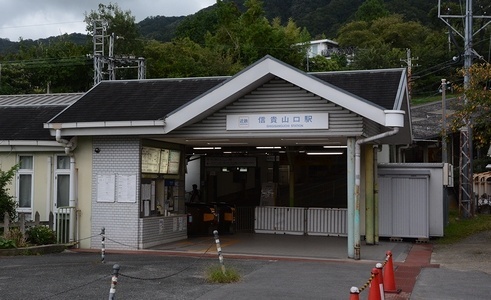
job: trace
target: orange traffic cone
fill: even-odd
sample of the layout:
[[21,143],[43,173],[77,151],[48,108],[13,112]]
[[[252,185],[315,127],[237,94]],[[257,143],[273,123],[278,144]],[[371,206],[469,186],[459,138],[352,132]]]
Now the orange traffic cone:
[[379,272],[377,268],[373,268],[372,271],[372,279],[370,283],[370,288],[368,294],[368,300],[382,300],[380,290],[379,276]]
[[392,252],[387,250],[386,255],[386,263],[384,269],[383,279],[384,291],[388,293],[399,293],[402,291],[397,289],[396,290],[396,286],[395,279],[393,265],[392,256]]
[[351,287],[350,292],[350,296],[349,300],[359,300],[359,296],[360,292],[358,288],[356,287]]

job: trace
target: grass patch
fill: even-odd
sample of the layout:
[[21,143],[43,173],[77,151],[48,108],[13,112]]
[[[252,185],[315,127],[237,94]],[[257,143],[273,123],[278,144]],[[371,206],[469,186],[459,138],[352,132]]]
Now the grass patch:
[[225,272],[223,272],[221,267],[219,266],[213,265],[215,266],[210,266],[206,271],[206,277],[209,282],[216,283],[231,283],[239,281],[241,277],[240,276],[238,272],[238,271],[233,268],[228,268],[230,267],[225,268]]
[[423,96],[413,96],[411,99],[411,105],[415,106],[418,105],[435,102],[438,101],[442,101],[442,97],[441,94],[435,94],[437,95]]
[[[435,93],[437,94],[427,95],[414,95],[411,97],[410,104],[413,106],[436,102],[442,102],[442,97],[441,93]],[[452,93],[447,93],[446,96],[446,100],[450,99],[455,98],[460,96],[460,94]]]
[[482,214],[469,218],[463,219],[459,217],[458,210],[451,210],[449,213],[449,224],[445,227],[444,232],[444,237],[438,239],[437,242],[439,244],[450,244],[458,242],[467,237],[480,232],[484,231],[491,230],[491,214]]

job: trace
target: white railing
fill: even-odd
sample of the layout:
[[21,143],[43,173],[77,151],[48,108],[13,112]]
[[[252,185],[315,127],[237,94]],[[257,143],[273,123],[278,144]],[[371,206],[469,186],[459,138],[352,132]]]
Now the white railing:
[[347,209],[343,208],[318,208],[278,207],[264,206],[255,208],[255,225],[254,229],[256,233],[292,234],[293,235],[310,235],[333,236],[347,236]]
[[55,229],[58,243],[66,243],[70,242],[70,215],[75,212],[75,207],[58,207],[55,216]]

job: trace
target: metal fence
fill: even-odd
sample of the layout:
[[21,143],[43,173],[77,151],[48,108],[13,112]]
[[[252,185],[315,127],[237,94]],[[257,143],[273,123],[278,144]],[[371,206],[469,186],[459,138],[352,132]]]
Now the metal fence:
[[254,231],[257,233],[270,233],[281,234],[304,235],[339,236],[347,236],[347,209],[343,208],[315,208],[293,207],[265,207],[255,207],[255,212]]

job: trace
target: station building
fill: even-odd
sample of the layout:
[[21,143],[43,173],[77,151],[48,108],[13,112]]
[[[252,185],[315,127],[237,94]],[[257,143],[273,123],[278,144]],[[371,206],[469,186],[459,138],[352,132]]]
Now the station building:
[[377,164],[397,162],[397,148],[412,143],[406,69],[372,70],[314,73],[306,73],[267,55],[233,77],[182,78],[102,81],[43,124],[69,158],[69,181],[70,235],[83,248],[99,248],[102,228],[112,238],[105,243],[108,249],[143,249],[186,238],[188,217],[186,213],[187,193],[193,183],[199,186],[202,202],[227,203],[237,208],[239,229],[259,232],[347,236],[347,257],[358,258],[361,238],[377,242]]

